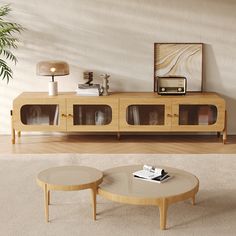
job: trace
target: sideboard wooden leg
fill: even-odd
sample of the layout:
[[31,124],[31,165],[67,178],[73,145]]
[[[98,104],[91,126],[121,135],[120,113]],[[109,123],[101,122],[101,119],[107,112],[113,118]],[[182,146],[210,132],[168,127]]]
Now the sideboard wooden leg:
[[13,112],[11,109],[10,113],[11,117],[11,124],[12,130],[11,128],[12,138],[12,144],[15,144],[15,131],[13,123]]
[[117,132],[117,139],[120,140],[120,132]]
[[226,144],[227,140],[226,135],[225,133],[225,138],[223,138],[223,144]]
[[19,139],[21,136],[21,131],[17,131],[17,135]]
[[223,144],[226,144],[227,138],[227,111],[225,111],[225,126],[223,132]]
[[15,144],[15,131],[12,127],[12,144]]
[[166,199],[163,199],[163,200],[160,206],[159,205],[160,219],[160,228],[161,230],[165,230],[166,229],[167,213],[167,208],[168,208]]

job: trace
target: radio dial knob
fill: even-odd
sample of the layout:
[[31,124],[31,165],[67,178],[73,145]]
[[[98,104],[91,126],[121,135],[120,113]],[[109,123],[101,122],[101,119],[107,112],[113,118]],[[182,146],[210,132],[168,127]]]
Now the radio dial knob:
[[182,88],[179,87],[178,90],[180,93],[182,90]]
[[161,92],[162,90],[164,93],[165,89],[166,88],[161,88]]

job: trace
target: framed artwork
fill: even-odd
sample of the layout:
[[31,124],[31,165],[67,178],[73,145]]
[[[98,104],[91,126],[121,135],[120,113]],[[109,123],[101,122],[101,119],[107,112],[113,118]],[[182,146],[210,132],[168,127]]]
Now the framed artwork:
[[169,76],[176,77],[174,76],[186,77],[187,81],[187,91],[197,92],[198,91],[202,91],[202,69],[203,65],[202,61],[203,43],[155,43],[154,46],[154,91],[157,91],[157,77],[162,76]]

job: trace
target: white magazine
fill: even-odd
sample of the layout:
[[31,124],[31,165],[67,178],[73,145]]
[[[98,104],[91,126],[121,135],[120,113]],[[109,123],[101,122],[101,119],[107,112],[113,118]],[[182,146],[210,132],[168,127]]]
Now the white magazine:
[[132,174],[136,177],[147,179],[153,179],[160,176],[160,174],[158,173],[153,172],[146,170],[140,170],[135,172]]
[[134,176],[135,179],[139,179],[139,180],[143,181],[143,180],[155,183],[163,183],[167,181],[172,178],[174,177],[172,176],[171,176],[167,174],[166,176],[165,174],[165,178],[161,180],[149,179],[142,178]]
[[162,183],[166,181],[172,177],[168,173],[163,170],[165,169],[157,168],[156,168],[152,166],[144,165],[142,170],[139,170],[133,173],[133,176],[138,179],[145,180],[153,182]]

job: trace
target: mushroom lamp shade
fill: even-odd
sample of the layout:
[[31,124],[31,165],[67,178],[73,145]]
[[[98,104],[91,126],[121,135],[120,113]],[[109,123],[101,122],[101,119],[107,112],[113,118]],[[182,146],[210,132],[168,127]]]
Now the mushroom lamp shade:
[[37,75],[44,76],[51,76],[52,78],[52,79],[49,83],[49,95],[51,95],[53,96],[58,94],[57,83],[54,79],[55,76],[61,76],[68,75],[69,73],[69,64],[63,61],[39,61],[41,62],[37,63],[37,69],[36,67],[37,73]]

